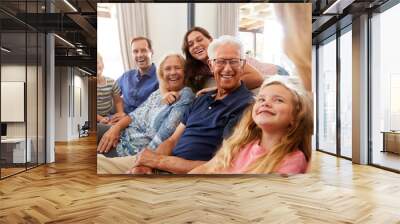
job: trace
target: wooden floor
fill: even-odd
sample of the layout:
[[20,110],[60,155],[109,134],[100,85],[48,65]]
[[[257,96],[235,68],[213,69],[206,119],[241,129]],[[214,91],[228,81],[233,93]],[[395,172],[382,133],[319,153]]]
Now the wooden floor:
[[377,150],[373,152],[373,157],[372,159],[374,164],[375,164],[387,167],[398,170],[400,170],[400,154],[398,154],[390,152],[382,152],[378,150]]
[[400,175],[368,166],[352,165],[350,161],[315,152],[310,173],[287,178],[272,175],[252,176],[141,177],[123,176],[96,176],[95,139],[91,137],[67,144],[57,144],[56,163],[39,167],[0,181],[0,223],[173,223],[374,223],[400,223]]
[[28,162],[27,167],[25,167],[25,164],[18,164],[17,167],[5,167],[7,168],[2,167],[0,171],[1,173],[1,178],[3,178],[19,173],[24,171],[28,169],[31,169],[37,167],[37,166],[36,162],[35,164],[31,163],[30,165]]
[[25,167],[21,168],[17,167],[19,168],[1,168],[1,176],[2,178],[5,177],[21,172],[26,170],[26,168]]

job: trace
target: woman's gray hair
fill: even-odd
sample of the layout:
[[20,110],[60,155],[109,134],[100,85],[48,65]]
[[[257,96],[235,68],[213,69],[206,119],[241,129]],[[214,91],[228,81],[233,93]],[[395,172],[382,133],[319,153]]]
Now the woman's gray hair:
[[218,38],[213,40],[210,44],[207,51],[208,55],[208,56],[210,60],[215,59],[215,52],[218,47],[225,44],[231,44],[236,45],[240,52],[240,58],[242,58],[243,59],[245,55],[244,48],[242,42],[237,38],[233,36],[227,35],[223,35]]
[[[185,65],[185,58],[179,53],[172,52],[165,54],[162,58],[160,63],[159,64],[157,73],[157,77],[159,82],[159,87],[162,93],[164,93],[168,91],[166,82],[164,78],[164,69],[163,71],[165,61],[169,58],[172,57],[177,57],[181,64],[183,69],[184,69]],[[186,74],[184,70],[184,75],[186,80]]]

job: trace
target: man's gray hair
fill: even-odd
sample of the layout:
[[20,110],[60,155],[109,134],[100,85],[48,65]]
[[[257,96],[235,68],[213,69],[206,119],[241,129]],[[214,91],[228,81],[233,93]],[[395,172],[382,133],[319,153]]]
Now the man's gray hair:
[[210,60],[215,59],[215,52],[218,47],[225,44],[231,44],[236,45],[240,52],[240,58],[244,58],[245,54],[243,45],[239,39],[233,36],[227,35],[223,35],[218,38],[213,40],[210,44],[207,52]]

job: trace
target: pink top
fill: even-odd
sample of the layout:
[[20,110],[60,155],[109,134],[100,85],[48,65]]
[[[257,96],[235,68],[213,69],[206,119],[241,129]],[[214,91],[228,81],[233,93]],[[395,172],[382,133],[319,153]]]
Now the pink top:
[[[245,173],[249,166],[256,160],[267,153],[268,151],[260,146],[257,141],[249,144],[243,149],[241,150],[233,161],[233,166],[227,170],[224,171],[224,173]],[[278,166],[273,173],[286,174],[293,174],[304,173],[307,171],[308,163],[302,151],[296,150],[285,156],[282,162]]]

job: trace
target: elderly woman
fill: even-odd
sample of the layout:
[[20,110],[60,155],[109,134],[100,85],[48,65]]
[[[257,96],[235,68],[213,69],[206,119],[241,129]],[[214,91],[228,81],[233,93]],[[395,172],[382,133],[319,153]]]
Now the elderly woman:
[[[160,88],[151,94],[147,100],[139,107],[110,128],[102,137],[98,145],[97,151],[104,154],[108,157],[135,155],[144,148],[155,149],[158,145],[172,134],[179,123],[185,111],[194,99],[194,95],[190,88],[185,87],[184,58],[178,54],[168,54],[162,61],[159,67],[158,76]],[[163,98],[167,92],[179,92],[180,98],[172,104],[168,104],[164,103]]]
[[[184,37],[182,49],[186,57],[186,62],[185,67],[186,73],[188,80],[188,85],[196,92],[206,87],[211,87],[210,81],[213,81],[213,76],[207,62],[209,58],[208,53],[208,47],[212,40],[213,40],[211,36],[208,31],[203,28],[199,27],[194,27],[187,31]],[[244,83],[248,89],[252,89],[257,88],[262,84],[263,80],[261,73],[257,71],[254,67],[246,63],[243,68],[244,70],[241,79]]]

